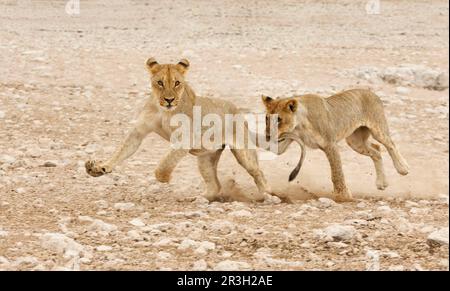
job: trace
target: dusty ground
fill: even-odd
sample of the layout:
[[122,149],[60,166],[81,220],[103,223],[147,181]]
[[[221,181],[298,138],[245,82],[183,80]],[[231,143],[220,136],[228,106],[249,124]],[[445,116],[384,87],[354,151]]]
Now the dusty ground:
[[[0,269],[237,269],[388,269],[395,270],[448,269],[448,113],[449,90],[437,91],[411,86],[406,93],[396,85],[362,80],[349,72],[364,66],[383,68],[405,64],[422,65],[448,74],[448,1],[381,1],[380,15],[367,15],[364,2],[346,1],[229,1],[225,4],[209,1],[81,1],[81,15],[69,16],[64,11],[65,1],[42,1],[0,0]],[[354,154],[343,142],[342,149],[346,177],[357,201],[336,205],[325,199],[318,201],[314,196],[330,196],[331,184],[328,165],[322,153],[310,151],[299,179],[288,185],[288,174],[297,160],[298,150],[294,147],[281,157],[261,164],[273,188],[296,199],[294,204],[265,205],[239,201],[209,204],[199,197],[203,188],[193,157],[188,157],[177,167],[172,184],[164,185],[155,181],[153,171],[158,160],[168,149],[168,144],[156,135],[149,136],[135,155],[110,175],[98,178],[88,177],[82,165],[89,157],[106,158],[131,127],[131,122],[149,94],[148,77],[143,64],[150,55],[168,63],[187,56],[192,64],[188,79],[199,95],[225,98],[254,111],[262,111],[259,94],[282,96],[310,92],[326,95],[346,88],[369,87],[382,96],[395,141],[412,168],[409,176],[399,177],[387,154],[383,153],[390,186],[384,192],[376,190],[373,166],[369,158]],[[257,189],[227,152],[219,166],[226,193],[250,194]],[[426,239],[430,233],[446,227],[441,244]],[[234,200],[243,200],[242,195],[234,195]]]

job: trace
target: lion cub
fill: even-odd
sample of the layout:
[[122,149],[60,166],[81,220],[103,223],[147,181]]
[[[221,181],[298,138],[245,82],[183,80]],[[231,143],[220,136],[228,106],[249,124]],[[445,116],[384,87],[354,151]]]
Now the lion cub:
[[[152,90],[152,94],[138,118],[138,122],[112,156],[105,162],[90,160],[85,163],[86,170],[89,175],[97,177],[111,172],[114,167],[135,153],[143,140],[149,133],[154,132],[169,142],[176,128],[171,126],[171,119],[176,115],[182,114],[191,121],[194,114],[194,106],[200,106],[202,118],[208,114],[214,114],[223,120],[226,114],[239,114],[240,112],[236,106],[225,100],[205,98],[197,96],[184,78],[190,66],[188,60],[184,59],[175,64],[160,64],[153,58],[149,58],[146,63],[147,70],[149,71]],[[206,185],[205,197],[210,201],[218,199],[221,188],[217,174],[217,166],[225,144],[216,149],[173,149],[163,159],[157,168],[156,175],[158,180],[167,182],[170,178],[170,174],[180,160],[188,153],[197,156],[198,166],[199,171]],[[256,200],[260,200],[272,193],[262,172],[259,167],[256,150],[242,147],[235,143],[229,143],[230,148],[237,161],[252,177],[262,197]],[[202,126],[202,135],[205,130]],[[222,122],[224,127],[226,122]],[[191,131],[191,136],[195,135]]]
[[[286,150],[292,139],[283,139],[282,134],[287,133],[296,134],[303,142],[307,146],[314,149],[320,148],[326,155],[330,164],[332,181],[334,186],[335,200],[340,201],[347,201],[352,200],[352,196],[346,185],[342,168],[340,156],[337,145],[339,141],[345,138],[348,145],[356,152],[370,157],[373,161],[376,172],[376,185],[378,189],[383,190],[388,186],[384,172],[381,154],[379,145],[369,142],[367,138],[371,136],[386,147],[398,173],[402,175],[408,174],[408,165],[397,149],[390,136],[388,126],[380,98],[369,90],[355,89],[342,92],[327,98],[311,94],[288,98],[274,99],[267,96],[261,96],[268,115],[278,113],[278,131],[280,154]],[[266,123],[266,136],[270,138],[270,126]]]

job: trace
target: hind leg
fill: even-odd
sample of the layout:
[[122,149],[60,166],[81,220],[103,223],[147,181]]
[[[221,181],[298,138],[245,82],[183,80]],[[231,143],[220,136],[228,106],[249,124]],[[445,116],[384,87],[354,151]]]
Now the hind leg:
[[231,149],[232,152],[239,164],[252,176],[257,187],[258,187],[259,193],[265,196],[266,193],[271,195],[271,191],[263,174],[259,167],[258,162],[256,150],[240,149]]
[[357,129],[348,137],[346,139],[347,144],[355,151],[360,154],[367,156],[371,158],[374,164],[376,172],[376,185],[379,190],[384,190],[388,185],[385,175],[384,170],[382,158],[378,145],[369,143],[368,140],[370,133],[369,129],[365,127],[361,127]]
[[407,163],[400,153],[395,145],[392,140],[386,125],[381,127],[369,127],[371,133],[375,140],[376,140],[385,146],[391,158],[398,173],[402,175],[407,175],[409,171],[409,167]]
[[197,157],[198,163],[198,167],[201,175],[206,185],[206,190],[203,196],[210,201],[218,200],[221,186],[217,176],[217,167],[222,151],[223,150],[219,150],[212,153],[205,154]]

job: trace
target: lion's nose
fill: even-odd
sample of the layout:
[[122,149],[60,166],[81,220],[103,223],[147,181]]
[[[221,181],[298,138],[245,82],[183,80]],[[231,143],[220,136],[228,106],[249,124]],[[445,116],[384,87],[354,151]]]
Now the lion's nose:
[[171,98],[164,98],[165,101],[170,105],[172,101],[173,103],[174,99],[173,97]]

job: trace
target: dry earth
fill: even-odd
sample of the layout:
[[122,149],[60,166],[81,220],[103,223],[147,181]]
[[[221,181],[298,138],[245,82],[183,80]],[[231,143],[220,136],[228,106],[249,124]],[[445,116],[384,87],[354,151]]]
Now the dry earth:
[[[447,1],[381,1],[381,14],[368,15],[365,10],[366,1],[81,1],[81,13],[70,17],[64,10],[65,1],[0,0],[0,270],[105,269],[190,269],[397,270],[448,270],[448,120],[449,91],[428,89],[417,78],[435,79],[448,88],[449,10]],[[354,154],[343,142],[342,149],[346,177],[357,201],[338,205],[328,199],[332,186],[325,157],[318,151],[310,151],[299,178],[289,185],[287,177],[298,158],[298,148],[292,147],[284,156],[260,163],[273,188],[295,199],[293,204],[259,204],[245,201],[244,194],[250,195],[256,190],[249,177],[226,152],[219,166],[226,193],[231,195],[229,202],[208,204],[200,195],[203,188],[193,157],[185,158],[176,170],[171,185],[160,184],[152,177],[155,166],[169,145],[156,135],[149,136],[135,155],[109,175],[94,179],[85,173],[83,163],[90,157],[105,159],[125,135],[150,91],[144,64],[149,55],[167,63],[186,56],[192,64],[188,79],[199,95],[225,98],[256,112],[264,110],[258,95],[286,96],[308,92],[326,95],[348,88],[370,87],[383,98],[394,139],[412,168],[409,176],[398,177],[387,154],[383,153],[390,186],[386,191],[376,191],[373,166],[369,158]],[[401,83],[404,76],[396,71],[398,83],[374,76],[373,71],[391,68],[406,68],[414,80]]]

